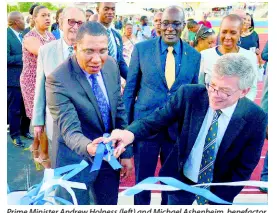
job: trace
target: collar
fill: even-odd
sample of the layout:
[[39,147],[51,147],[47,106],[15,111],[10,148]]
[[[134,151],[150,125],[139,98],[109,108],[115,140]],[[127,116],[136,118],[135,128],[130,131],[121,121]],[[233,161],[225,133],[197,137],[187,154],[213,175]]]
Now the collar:
[[[169,47],[169,45],[165,43],[162,39],[161,37],[161,52],[163,55],[166,50],[167,52],[167,48]],[[181,45],[180,38],[179,40],[175,45],[174,43],[173,47],[175,53],[180,53],[180,49]]]
[[[102,24],[103,27],[107,30],[113,31],[112,30],[112,26],[111,24],[108,28]],[[101,24],[100,21],[99,23]]]
[[96,75],[97,77],[101,76],[101,69],[100,72],[96,73],[98,74],[89,74],[85,71],[82,69],[81,69],[83,73],[84,73],[87,78],[90,78],[91,75]]
[[65,42],[64,37],[62,38],[63,46],[65,49],[68,49],[69,45]]
[[17,37],[18,37],[20,33],[15,30],[11,27],[9,27],[14,33]]
[[[223,114],[229,118],[229,120],[232,116],[234,112],[237,105],[238,101],[237,102],[230,106],[226,108],[222,109],[221,108],[222,114]],[[212,110],[213,112],[215,111],[213,110]]]

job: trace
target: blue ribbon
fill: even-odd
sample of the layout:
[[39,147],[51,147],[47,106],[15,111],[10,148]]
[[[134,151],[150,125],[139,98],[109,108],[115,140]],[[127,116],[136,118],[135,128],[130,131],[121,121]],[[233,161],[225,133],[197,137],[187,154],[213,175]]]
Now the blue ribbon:
[[[103,159],[105,159],[111,166],[114,170],[123,168],[122,167],[121,165],[113,155],[114,149],[114,148],[112,145],[112,141],[108,142],[110,143],[102,143],[104,142],[99,143],[96,151],[96,155],[95,155],[93,164],[91,168],[90,172],[100,170],[102,163]],[[108,138],[110,135],[106,133],[103,136],[103,137]]]
[[[59,185],[65,188],[71,195],[73,200],[76,205],[77,203],[76,196],[71,188],[75,188],[86,189],[86,185],[77,182],[73,182],[67,181],[69,179],[74,176],[88,166],[87,162],[83,160],[80,164],[75,164],[63,167],[58,168],[53,171],[54,177],[50,178],[50,180],[48,179],[44,176],[43,181],[39,184],[35,185],[30,188],[25,196],[21,198],[20,203],[20,205],[43,205],[47,203],[53,205],[55,204],[47,199],[52,198],[55,200],[67,205],[72,205],[72,203],[62,198],[55,196],[49,196],[49,194],[55,190],[58,184]],[[48,172],[51,170],[48,170],[44,172]],[[72,187],[68,186],[69,185],[73,186]],[[44,187],[45,189],[42,188]]]
[[[186,184],[174,178],[170,177],[149,177],[142,181],[136,185],[122,192],[123,195],[130,196],[137,194],[144,190],[153,190],[153,186],[151,189],[150,184],[151,186],[154,184],[158,182],[162,182],[167,185],[154,185],[160,187],[156,187],[163,191],[185,190],[185,191],[193,193],[193,194],[202,196],[211,201],[215,203],[221,204],[238,205],[253,205],[253,203],[231,203],[220,198],[211,192],[211,191],[204,188],[199,188],[201,187]],[[267,205],[267,203],[255,203],[255,205]],[[219,185],[224,185],[224,183],[223,183]]]

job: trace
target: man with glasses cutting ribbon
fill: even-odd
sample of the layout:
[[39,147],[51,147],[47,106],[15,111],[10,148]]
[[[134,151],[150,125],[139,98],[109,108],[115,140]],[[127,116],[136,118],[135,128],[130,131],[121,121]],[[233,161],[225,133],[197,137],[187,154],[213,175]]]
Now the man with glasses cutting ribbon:
[[34,126],[34,134],[38,136],[39,138],[43,131],[46,131],[48,139],[51,141],[53,132],[53,120],[47,105],[46,104],[46,98],[45,85],[46,77],[50,74],[63,62],[69,57],[73,55],[73,46],[76,41],[76,37],[78,29],[83,22],[85,22],[85,16],[84,12],[80,9],[71,7],[68,7],[63,10],[60,26],[63,30],[63,37],[58,40],[51,42],[44,46],[40,48],[38,56],[37,71],[36,85],[35,90],[35,95],[33,113],[32,125]]
[[[123,97],[128,116],[129,125],[133,121],[146,117],[150,114],[158,107],[163,106],[166,102],[177,90],[182,84],[197,84],[200,64],[200,54],[186,43],[180,39],[181,33],[185,26],[184,20],[185,16],[182,8],[174,6],[170,6],[163,12],[161,22],[161,37],[160,37],[136,44],[133,51],[131,59],[127,81]],[[154,175],[158,160],[160,154],[161,165],[163,164],[171,150],[176,139],[177,127],[177,122],[158,134],[137,142],[134,147],[134,156],[136,179],[137,183],[146,178]],[[135,205],[141,205],[150,204],[150,192],[146,191],[135,195]],[[167,204],[167,199],[166,193],[162,193],[162,204]]]
[[[115,154],[127,145],[132,143],[135,138],[134,146],[137,140],[142,140],[161,131],[175,122],[178,122],[178,135],[177,140],[173,149],[162,168],[159,175],[175,178],[187,184],[220,183],[229,182],[244,181],[249,180],[252,173],[259,161],[266,134],[267,120],[267,116],[260,107],[245,97],[254,81],[256,73],[250,60],[246,57],[237,53],[230,53],[222,56],[218,59],[211,73],[210,81],[205,85],[189,85],[181,86],[174,96],[167,102],[165,106],[158,109],[147,117],[134,122],[124,130],[114,130],[108,140],[112,140],[117,141],[118,145]],[[206,198],[191,193],[186,191],[180,190],[181,191],[168,192],[168,204],[175,205],[190,205],[196,200],[199,205],[208,204],[214,204]],[[228,202],[233,202],[234,198],[239,194],[243,187],[239,186],[212,186],[206,188],[219,197]]]

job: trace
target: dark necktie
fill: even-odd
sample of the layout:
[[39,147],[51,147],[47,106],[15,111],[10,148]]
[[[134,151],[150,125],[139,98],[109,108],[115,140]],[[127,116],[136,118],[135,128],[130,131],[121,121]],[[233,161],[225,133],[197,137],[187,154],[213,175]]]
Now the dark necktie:
[[[222,112],[221,110],[216,110],[214,113],[212,123],[208,131],[205,141],[202,157],[199,174],[198,177],[198,183],[200,184],[207,183],[211,183],[213,178],[213,173],[215,157],[215,147],[218,129],[218,119]],[[197,202],[199,205],[203,205],[208,203],[208,201],[206,198],[197,195],[196,198]],[[209,187],[207,186],[203,186],[203,188],[209,189]]]
[[90,77],[90,78],[92,82],[92,90],[96,98],[98,105],[102,118],[105,127],[105,131],[107,132],[111,131],[111,118],[110,109],[106,99],[103,92],[102,91],[97,81],[96,77],[97,76],[92,74]]
[[74,51],[73,46],[69,46],[68,49],[69,55],[67,56],[71,57],[73,54],[73,49]]

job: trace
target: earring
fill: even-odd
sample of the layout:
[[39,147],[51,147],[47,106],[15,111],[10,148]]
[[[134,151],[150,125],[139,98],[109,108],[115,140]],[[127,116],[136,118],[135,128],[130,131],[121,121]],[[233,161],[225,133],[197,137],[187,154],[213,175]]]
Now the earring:
[[238,46],[242,45],[241,44],[241,40],[240,37],[237,43]]

